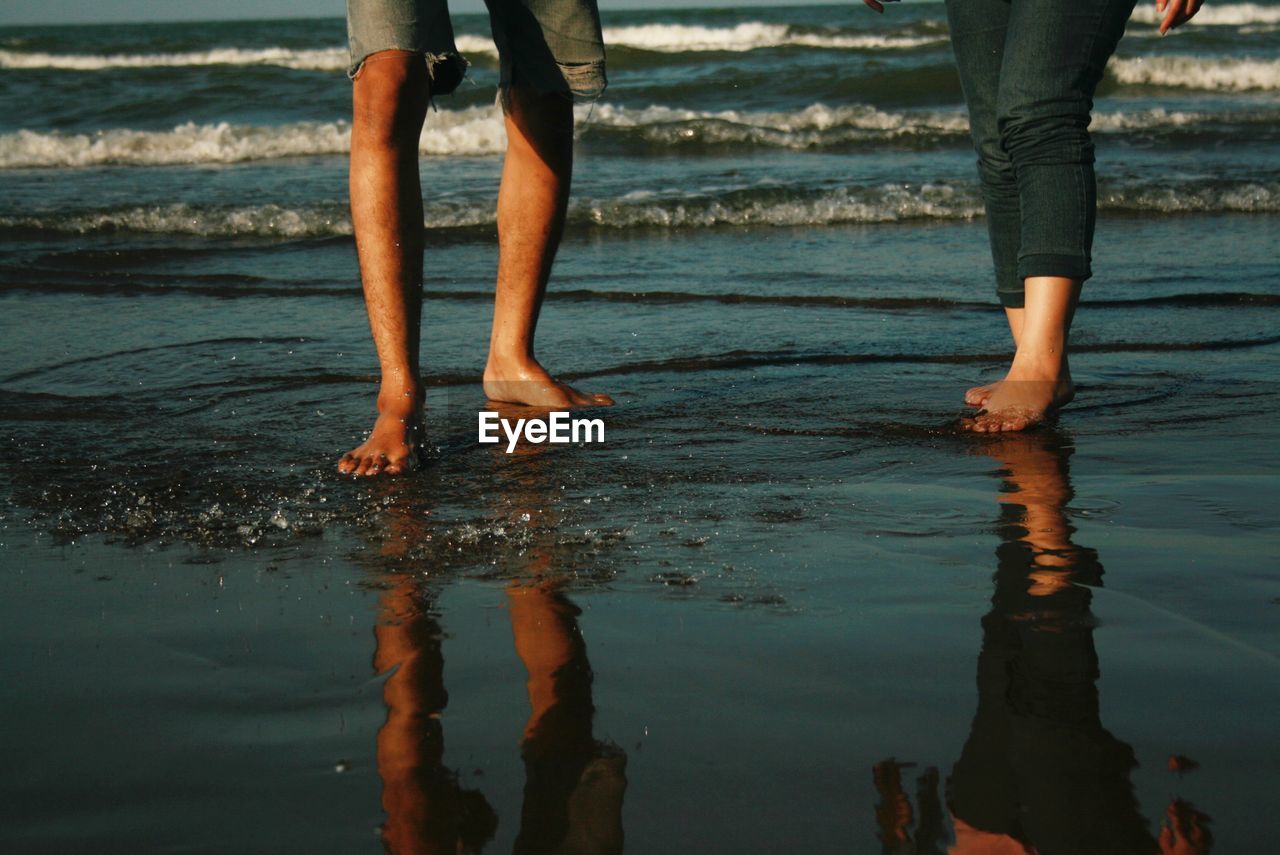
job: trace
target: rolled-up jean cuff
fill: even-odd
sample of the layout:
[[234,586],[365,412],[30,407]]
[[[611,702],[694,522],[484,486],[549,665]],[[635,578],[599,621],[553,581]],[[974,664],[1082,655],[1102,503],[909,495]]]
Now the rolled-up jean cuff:
[[1007,308],[1025,308],[1025,290],[1011,291],[1007,291],[997,290],[997,296],[1002,307]]
[[1092,275],[1090,259],[1077,255],[1055,254],[1033,254],[1020,257],[1018,263],[1018,277],[1023,280],[1032,277],[1060,277],[1083,281],[1089,279]]

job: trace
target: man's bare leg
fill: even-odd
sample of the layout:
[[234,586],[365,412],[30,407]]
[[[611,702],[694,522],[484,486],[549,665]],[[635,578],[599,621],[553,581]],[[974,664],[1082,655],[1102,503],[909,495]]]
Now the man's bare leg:
[[534,357],[535,329],[551,268],[564,228],[572,174],[573,152],[573,113],[571,100],[558,94],[542,95],[518,84],[510,89],[505,119],[508,143],[498,201],[499,263],[494,316],[489,353],[484,375],[484,391],[491,400],[551,408],[612,404],[609,396],[584,394],[554,379]]
[[1079,298],[1081,282],[1060,277],[1031,277],[1025,280],[1026,300],[1020,327],[1015,333],[1018,345],[1009,374],[993,388],[983,405],[984,412],[964,423],[965,428],[979,432],[1020,431],[1040,423],[1075,396],[1067,356],[1069,330]]
[[429,83],[423,58],[410,52],[386,51],[368,57],[354,83],[350,181],[352,217],[367,311],[381,371],[377,419],[367,441],[340,458],[339,471],[357,475],[393,474],[413,468],[422,427],[423,392],[419,377],[419,355],[423,265],[423,213],[418,163],[418,143],[429,100]]

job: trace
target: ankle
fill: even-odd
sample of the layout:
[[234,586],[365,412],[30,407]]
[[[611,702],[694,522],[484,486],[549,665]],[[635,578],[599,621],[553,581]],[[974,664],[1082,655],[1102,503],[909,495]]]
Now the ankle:
[[522,373],[539,368],[539,364],[531,352],[525,349],[491,347],[486,364],[485,375],[496,373]]
[[419,385],[402,383],[394,384],[384,383],[380,389],[377,399],[377,408],[380,415],[397,417],[401,418],[418,413],[422,408],[425,398],[424,392]]
[[1023,341],[1015,353],[1012,367],[1016,370],[1028,371],[1039,374],[1058,375],[1067,368],[1067,354],[1065,345],[1060,342],[1042,343]]

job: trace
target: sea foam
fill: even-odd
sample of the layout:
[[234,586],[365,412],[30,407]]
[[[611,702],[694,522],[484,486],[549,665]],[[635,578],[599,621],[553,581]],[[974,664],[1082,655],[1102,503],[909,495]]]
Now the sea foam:
[[[652,228],[682,230],[730,226],[797,227],[888,223],[915,220],[963,220],[981,216],[982,202],[976,183],[887,184],[823,189],[778,187],[775,183],[712,193],[637,191],[606,199],[581,198],[572,202],[568,220],[572,226],[619,230]],[[284,239],[318,238],[351,235],[352,227],[345,203],[335,201],[294,207],[273,204],[246,206],[201,206],[184,203],[0,216],[0,230],[74,234],[125,232],[208,237],[250,237]],[[1098,199],[1102,208],[1163,214],[1238,212],[1260,214],[1280,213],[1280,183],[1203,181],[1195,182],[1135,182],[1104,185]],[[489,228],[495,223],[492,207],[462,200],[446,203],[428,202],[424,215],[424,226],[430,230]]]
[[271,47],[258,49],[217,48],[204,51],[173,53],[92,55],[0,50],[0,69],[52,69],[86,71],[128,68],[146,68],[233,65],[239,66],[254,65],[274,66],[304,70],[336,71],[345,69],[348,64],[348,52],[343,48],[297,49]]
[[[659,105],[637,108],[608,104],[578,107],[578,129],[588,139],[597,132],[659,148],[698,145],[743,146],[802,150],[901,141],[917,144],[962,142],[968,134],[967,116],[959,110],[886,111],[867,105],[832,106],[819,103],[794,111],[692,110]],[[327,122],[301,122],[270,126],[185,123],[168,130],[111,129],[88,133],[18,131],[0,135],[0,169],[33,168],[68,168],[109,165],[152,166],[234,163],[295,157],[344,155],[350,151],[350,124],[343,120]],[[480,106],[432,113],[421,135],[419,150],[423,156],[487,156],[503,153],[506,144],[505,129],[496,107]],[[1092,129],[1102,132],[1136,132],[1185,129],[1217,124],[1233,127],[1280,122],[1280,111],[1173,111],[1157,108],[1143,111],[1098,113]]]
[[1218,91],[1280,90],[1280,60],[1218,57],[1212,58],[1182,55],[1155,56],[1114,59],[1108,67],[1109,72],[1119,83],[1131,85],[1149,85]]
[[653,24],[606,28],[603,35],[606,45],[668,53],[718,51],[735,52],[782,46],[797,46],[836,49],[909,49],[931,44],[941,44],[947,40],[943,34],[901,36],[889,35],[798,32],[786,25],[760,22],[744,22],[732,27],[715,27],[675,24]]
[[[659,24],[613,27],[604,29],[605,45],[666,53],[718,51],[746,51],[786,45],[830,49],[908,49],[945,42],[945,35],[885,35],[800,32],[785,25],[746,21],[730,28],[674,24]],[[145,54],[68,54],[0,49],[0,69],[50,69],[92,71],[115,69],[237,65],[243,66],[262,65],[314,71],[345,71],[350,59],[346,47],[334,46],[325,48],[301,49],[280,47],[252,48],[223,47],[200,51]],[[485,36],[461,34],[455,40],[461,54],[497,54],[495,43]]]
[[[1273,24],[1280,23],[1280,6],[1264,5],[1253,3],[1229,4],[1214,5],[1210,3],[1203,6],[1188,26],[1243,26],[1253,24]],[[1135,23],[1154,24],[1162,20],[1164,13],[1158,12],[1153,4],[1145,3],[1136,7],[1130,20]]]

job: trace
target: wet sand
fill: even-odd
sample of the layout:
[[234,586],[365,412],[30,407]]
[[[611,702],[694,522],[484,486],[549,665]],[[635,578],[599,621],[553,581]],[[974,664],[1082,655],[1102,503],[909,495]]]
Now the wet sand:
[[[6,762],[0,780],[0,842],[7,851],[402,851],[546,851],[569,838],[591,851],[667,852],[940,851],[969,828],[1003,829],[1044,851],[1152,851],[1170,805],[1221,852],[1265,851],[1278,830],[1264,798],[1280,780],[1270,711],[1280,699],[1280,646],[1275,637],[1277,366],[1270,262],[1259,246],[1265,222],[1244,218],[1214,224],[1240,237],[1242,298],[1196,294],[1197,261],[1177,280],[1143,281],[1116,258],[1118,283],[1081,311],[1080,398],[1055,429],[993,442],[955,429],[963,385],[997,370],[1003,346],[993,310],[946,284],[903,307],[829,300],[897,292],[897,286],[831,289],[821,275],[729,289],[712,276],[678,286],[698,299],[646,298],[690,252],[745,245],[733,233],[602,243],[576,237],[565,254],[564,287],[619,295],[549,301],[546,347],[557,363],[617,397],[603,446],[523,447],[514,456],[473,442],[479,387],[464,383],[473,360],[456,333],[432,335],[431,462],[421,474],[386,482],[351,482],[331,470],[370,407],[357,300],[348,294],[276,294],[268,316],[250,295],[174,293],[158,299],[16,291],[0,296],[18,346],[7,359],[0,632]],[[846,234],[905,247],[926,235],[934,265],[952,245],[979,256],[981,224]],[[633,291],[620,273],[584,283],[600,252],[652,259]],[[428,318],[480,328],[484,303],[470,298],[429,302]],[[1107,227],[1132,248],[1168,238],[1167,228],[1120,220]],[[153,337],[147,350],[113,341],[124,314]],[[823,256],[811,248],[762,263],[765,278]],[[39,336],[32,323],[52,306],[71,336]],[[318,269],[336,249],[324,243],[297,248]],[[203,327],[165,327],[160,318],[185,313]],[[436,247],[443,258],[470,259],[467,244]],[[756,303],[732,294],[791,295]]]
[[1276,850],[1278,640],[1280,341],[1277,6],[1266,2],[1212,4],[1173,38],[1157,38],[1151,5],[1140,7],[1097,95],[1100,221],[1071,364],[1081,392],[1056,429],[998,442],[957,430],[965,388],[1000,376],[1011,347],[994,298],[981,198],[942,3],[904,3],[877,17],[856,5],[604,11],[611,87],[599,104],[578,106],[573,203],[538,335],[539,357],[564,378],[614,397],[603,445],[525,448],[510,456],[475,441],[495,266],[494,204],[505,140],[494,98],[500,70],[485,15],[456,16],[472,79],[432,112],[421,142],[427,275],[424,326],[429,462],[420,474],[383,483],[343,479],[334,466],[373,423],[376,364],[363,309],[347,203],[351,97],[342,19],[0,28],[0,260],[0,853],[323,852],[941,853],[1033,846],[1039,853],[1156,852],[1162,827],[1198,852],[1253,853]]

